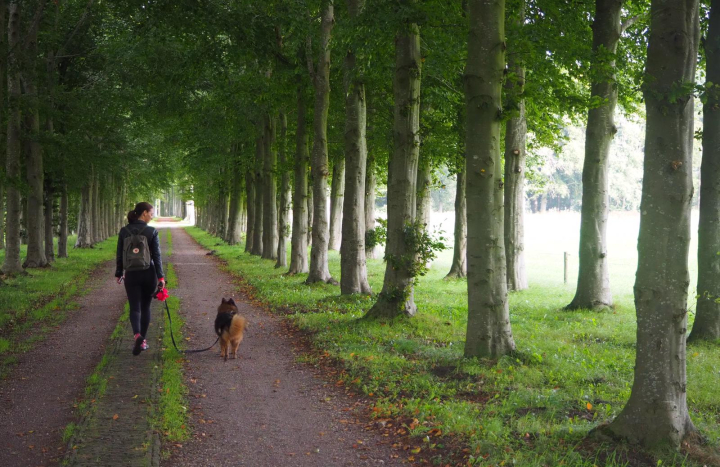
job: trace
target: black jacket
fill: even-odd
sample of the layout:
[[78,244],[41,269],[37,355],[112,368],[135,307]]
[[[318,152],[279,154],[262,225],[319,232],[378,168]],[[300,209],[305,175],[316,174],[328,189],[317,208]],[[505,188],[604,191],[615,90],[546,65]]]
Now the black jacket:
[[143,230],[142,235],[146,236],[148,240],[148,244],[151,255],[151,267],[154,266],[156,273],[158,279],[164,278],[158,234],[156,229],[139,220],[136,220],[121,229],[119,233],[117,248],[115,277],[121,277],[123,274],[123,251],[124,239],[130,236],[128,229],[133,230]]

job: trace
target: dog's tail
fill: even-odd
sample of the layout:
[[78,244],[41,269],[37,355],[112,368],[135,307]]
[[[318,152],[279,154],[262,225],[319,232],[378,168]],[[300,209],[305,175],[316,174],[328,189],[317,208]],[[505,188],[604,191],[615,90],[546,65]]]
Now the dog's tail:
[[234,314],[232,318],[229,328],[229,332],[231,336],[236,334],[241,333],[248,327],[248,321],[242,316],[238,314]]

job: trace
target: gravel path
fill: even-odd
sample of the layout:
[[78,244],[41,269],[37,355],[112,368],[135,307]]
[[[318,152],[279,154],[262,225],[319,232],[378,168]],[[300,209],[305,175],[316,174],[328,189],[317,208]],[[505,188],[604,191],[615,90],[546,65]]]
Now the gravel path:
[[75,419],[73,411],[74,401],[83,396],[87,378],[93,371],[105,351],[105,345],[122,312],[126,298],[124,288],[116,284],[114,277],[114,260],[101,265],[84,287],[94,292],[78,298],[79,308],[74,311],[69,311],[67,320],[29,351],[19,356],[19,363],[5,380],[0,381],[0,466],[36,466],[55,465],[64,454],[65,446],[62,440],[62,433],[66,425]]
[[356,422],[353,400],[315,376],[309,367],[296,363],[290,340],[284,333],[279,318],[246,302],[238,293],[231,275],[221,270],[219,260],[209,255],[183,229],[173,229],[173,261],[180,285],[174,292],[183,300],[181,313],[186,319],[185,336],[190,338],[187,348],[202,348],[215,340],[213,325],[217,308],[222,298],[234,297],[242,314],[248,319],[250,326],[238,352],[238,359],[223,362],[216,347],[210,352],[189,355],[186,365],[186,381],[189,393],[193,438],[181,446],[165,446],[172,448],[172,457],[161,464],[168,466],[251,466],[256,467],[401,465],[402,461],[390,445],[390,440]]

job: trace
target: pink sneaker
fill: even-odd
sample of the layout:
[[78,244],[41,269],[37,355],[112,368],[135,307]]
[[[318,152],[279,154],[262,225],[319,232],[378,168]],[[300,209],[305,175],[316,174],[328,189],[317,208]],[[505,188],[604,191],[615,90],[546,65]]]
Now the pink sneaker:
[[134,335],[134,344],[132,352],[135,356],[139,355],[143,349],[142,350],[142,345],[144,341],[143,337],[138,333]]
[[141,350],[148,350],[149,348],[149,346],[146,340],[143,340],[141,346]]

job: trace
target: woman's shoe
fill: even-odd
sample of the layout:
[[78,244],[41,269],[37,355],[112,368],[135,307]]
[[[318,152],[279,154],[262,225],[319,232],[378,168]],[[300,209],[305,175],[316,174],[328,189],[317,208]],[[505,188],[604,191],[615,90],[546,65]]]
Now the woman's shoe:
[[143,350],[144,351],[149,349],[149,345],[148,345],[146,340],[143,340],[142,344],[141,345],[141,350]]
[[142,350],[142,345],[144,341],[143,337],[138,333],[139,334],[135,334],[134,346],[133,347],[132,353],[136,356],[140,354],[143,349]]

